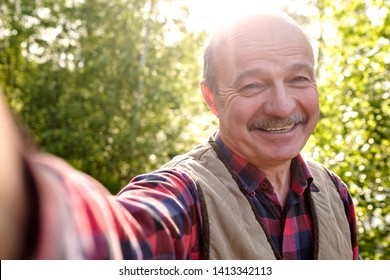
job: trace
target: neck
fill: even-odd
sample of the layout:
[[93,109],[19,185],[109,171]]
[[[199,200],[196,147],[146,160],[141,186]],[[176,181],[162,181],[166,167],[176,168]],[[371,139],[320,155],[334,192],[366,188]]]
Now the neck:
[[272,185],[274,189],[274,191],[278,198],[279,202],[283,208],[284,205],[287,197],[287,195],[291,187],[291,178],[290,169],[291,161],[289,161],[285,163],[276,167],[261,169],[261,170],[266,176]]

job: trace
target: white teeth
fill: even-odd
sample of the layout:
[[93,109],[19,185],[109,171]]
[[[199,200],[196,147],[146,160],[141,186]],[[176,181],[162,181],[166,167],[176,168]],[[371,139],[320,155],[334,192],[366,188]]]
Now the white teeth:
[[268,128],[264,129],[265,131],[272,132],[282,132],[289,131],[296,125],[291,125],[289,126],[282,127]]

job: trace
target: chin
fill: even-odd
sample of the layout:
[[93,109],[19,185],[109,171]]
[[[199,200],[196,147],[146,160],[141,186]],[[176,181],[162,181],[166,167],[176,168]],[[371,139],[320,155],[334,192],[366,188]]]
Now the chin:
[[263,154],[267,154],[271,158],[274,160],[279,161],[286,161],[290,160],[294,158],[300,153],[301,149],[297,148],[284,148],[282,147],[278,149],[273,149],[265,153],[263,151]]

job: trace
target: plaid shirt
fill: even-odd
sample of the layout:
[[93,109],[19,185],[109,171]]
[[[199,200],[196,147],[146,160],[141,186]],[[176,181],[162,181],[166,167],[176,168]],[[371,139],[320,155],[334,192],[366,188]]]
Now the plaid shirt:
[[[177,170],[163,170],[135,177],[116,197],[111,196],[96,180],[74,169],[65,162],[53,156],[41,154],[26,159],[27,167],[34,183],[39,207],[39,227],[35,229],[38,236],[32,258],[47,259],[199,259],[202,222],[202,215],[196,186],[190,176]],[[310,173],[300,157],[293,160],[292,169],[292,187],[283,211],[272,191],[272,187],[261,171],[232,153],[217,137],[217,143],[234,171],[242,181],[249,192],[267,230],[280,253],[284,259],[312,259],[311,221],[308,217],[307,199],[304,194],[311,179]],[[357,258],[356,225],[354,208],[348,191],[343,183],[336,177],[342,194],[346,213],[350,224],[354,257]],[[303,175],[308,183],[302,184],[298,183]]]
[[[249,194],[266,230],[269,234],[282,258],[286,260],[309,259],[313,258],[313,250],[312,223],[310,217],[310,209],[307,194],[309,191],[318,193],[319,189],[312,183],[313,178],[304,161],[300,155],[292,160],[291,169],[291,188],[288,194],[284,207],[282,208],[271,184],[266,177],[264,173],[248,162],[233,152],[217,137],[216,142],[226,160],[233,171],[240,179],[245,189]],[[333,174],[341,194],[344,207],[351,231],[351,240],[354,259],[358,259],[355,210],[350,194],[346,187],[338,177]]]

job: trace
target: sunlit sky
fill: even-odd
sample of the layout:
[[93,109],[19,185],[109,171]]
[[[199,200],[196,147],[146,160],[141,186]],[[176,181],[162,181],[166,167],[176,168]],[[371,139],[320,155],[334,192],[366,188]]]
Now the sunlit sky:
[[312,12],[307,4],[308,0],[236,0],[232,1],[222,0],[181,0],[180,2],[184,3],[189,7],[190,15],[188,22],[188,26],[196,31],[205,30],[210,33],[214,31],[227,20],[241,16],[245,14],[263,11],[271,11],[280,10],[287,7],[289,11],[307,15]]
[[[189,11],[189,15],[186,21],[188,31],[195,32],[205,31],[209,34],[211,34],[222,25],[229,21],[247,14],[266,11],[287,11],[292,14],[298,14],[308,16],[313,15],[316,11],[315,7],[309,4],[310,0],[178,0],[173,2],[173,5],[164,6],[160,6],[159,10],[162,14],[166,14],[170,18],[177,18],[179,12],[178,7],[183,6],[187,6]],[[173,24],[171,33],[166,33],[166,43],[168,44],[180,40],[181,34]],[[314,23],[307,26],[303,26],[306,34],[315,34],[318,30],[318,26]]]

